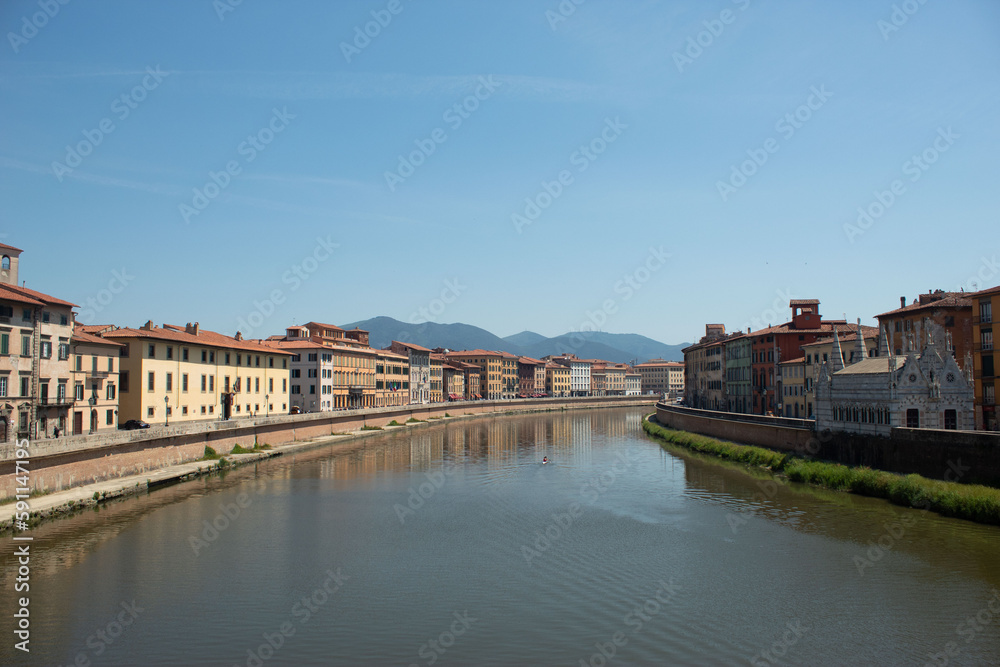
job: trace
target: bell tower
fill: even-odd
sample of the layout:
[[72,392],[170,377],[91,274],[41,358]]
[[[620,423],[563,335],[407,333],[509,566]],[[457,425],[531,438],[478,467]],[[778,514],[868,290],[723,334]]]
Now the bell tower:
[[14,286],[18,286],[18,272],[19,256],[23,250],[4,244],[0,244],[0,283]]

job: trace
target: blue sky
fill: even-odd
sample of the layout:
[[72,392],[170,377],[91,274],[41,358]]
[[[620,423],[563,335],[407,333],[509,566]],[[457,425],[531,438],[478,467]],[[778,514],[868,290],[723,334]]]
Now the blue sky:
[[926,290],[1000,284],[996,157],[1000,150],[1000,4],[992,1],[698,2],[495,2],[194,0],[75,2],[8,0],[0,5],[0,241],[23,249],[21,277],[29,286],[81,304],[80,321],[125,324],[199,321],[209,329],[260,337],[309,320],[344,323],[384,314],[405,321],[467,322],[504,336],[528,329],[550,336],[587,327],[639,333],[671,344],[696,339],[712,321],[731,329],[786,321],[788,298],[819,298],[823,315],[865,321]]

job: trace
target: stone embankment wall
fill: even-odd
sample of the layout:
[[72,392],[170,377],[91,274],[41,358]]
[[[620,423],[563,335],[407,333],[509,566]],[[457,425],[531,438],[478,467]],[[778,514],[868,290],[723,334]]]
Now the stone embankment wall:
[[863,466],[905,474],[916,473],[929,478],[1000,486],[1000,434],[991,432],[893,428],[890,437],[833,432],[815,433],[812,421],[716,412],[657,403],[657,421],[669,427],[740,443],[761,446],[855,466]]
[[[221,454],[229,453],[236,444],[250,448],[256,443],[274,446],[359,430],[365,425],[383,427],[394,420],[401,424],[412,418],[424,420],[433,417],[477,415],[498,415],[514,412],[533,412],[542,410],[650,405],[656,401],[652,396],[565,398],[494,401],[469,401],[280,416],[251,419],[188,423],[168,426],[156,425],[147,430],[119,431],[104,435],[63,437],[32,441],[29,446],[30,487],[40,491],[57,491],[85,484],[137,474],[202,458],[207,445]],[[15,443],[0,444],[0,499],[15,496]]]

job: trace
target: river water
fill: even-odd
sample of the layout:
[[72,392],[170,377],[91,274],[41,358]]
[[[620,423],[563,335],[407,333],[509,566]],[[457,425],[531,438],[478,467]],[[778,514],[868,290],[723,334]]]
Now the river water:
[[37,527],[31,532],[30,655],[12,649],[16,568],[10,536],[3,538],[1,664],[64,665],[545,665],[796,664],[851,665],[998,664],[1000,648],[1000,529],[892,506],[882,501],[772,480],[769,475],[659,446],[641,432],[642,410],[623,408],[502,417],[419,426],[367,439],[350,450],[331,445],[162,489]]

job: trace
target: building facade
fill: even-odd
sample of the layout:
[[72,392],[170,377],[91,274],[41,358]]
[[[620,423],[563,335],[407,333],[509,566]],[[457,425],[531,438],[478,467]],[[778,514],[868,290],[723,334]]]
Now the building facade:
[[74,435],[99,433],[118,429],[118,378],[120,361],[119,357],[120,347],[117,343],[87,332],[86,327],[76,325],[72,334],[70,351],[71,365],[72,404],[70,408],[70,433]]
[[157,424],[287,413],[289,409],[289,361],[291,353],[257,341],[244,340],[239,332],[233,337],[202,329],[197,322],[185,326],[165,325],[158,328],[150,321],[139,328],[114,328],[101,333],[101,337],[120,344],[119,401],[119,422],[135,419]]
[[922,349],[927,343],[927,334],[923,322],[929,321],[945,330],[945,340],[937,342],[937,347],[949,351],[962,366],[967,355],[973,353],[973,302],[969,293],[936,291],[918,295],[908,306],[905,297],[900,297],[900,308],[877,315],[880,327],[886,329],[890,350],[897,355],[906,354],[905,347],[907,339],[912,335],[916,349]]
[[740,331],[726,338],[723,345],[723,354],[725,369],[725,375],[724,379],[726,399],[729,412],[744,413],[750,413],[752,408],[751,395],[751,354],[752,346],[750,337]]
[[1000,313],[1000,285],[986,290],[970,294],[973,310],[974,341],[972,357],[975,380],[974,394],[975,398],[975,421],[978,429],[995,431],[1000,430],[1000,417],[997,412],[996,389],[996,358],[993,333],[993,312]]
[[0,243],[0,442],[8,442],[16,438],[39,439],[66,432],[70,407],[73,402],[70,392],[71,373],[70,352],[75,304],[18,285],[22,249]]
[[408,356],[409,370],[410,404],[422,404],[429,403],[431,399],[431,376],[430,349],[418,345],[396,341],[392,341],[388,349],[399,354],[404,354]]

